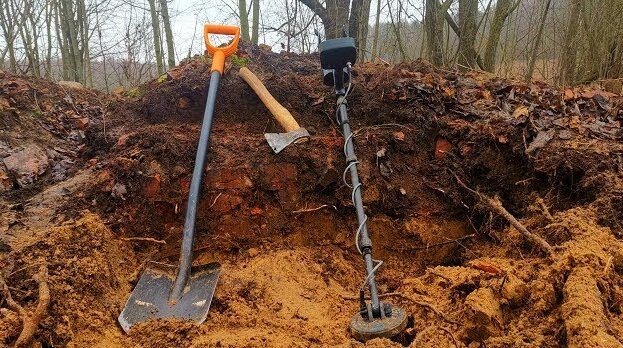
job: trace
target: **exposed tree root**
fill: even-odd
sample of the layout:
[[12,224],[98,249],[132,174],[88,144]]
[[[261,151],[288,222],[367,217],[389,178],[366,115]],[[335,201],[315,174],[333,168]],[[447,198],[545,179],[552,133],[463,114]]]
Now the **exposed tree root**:
[[14,345],[15,348],[23,347],[27,347],[35,333],[40,322],[47,311],[50,300],[50,292],[48,284],[48,274],[47,265],[41,265],[38,273],[32,278],[38,283],[39,297],[34,311],[29,311],[16,302],[11,295],[8,287],[4,279],[0,278],[0,285],[2,288],[2,292],[8,308],[18,313],[22,322],[22,330]]
[[504,208],[501,202],[497,197],[492,198],[468,187],[455,173],[454,176],[460,186],[467,190],[475,196],[490,209],[503,217],[525,237],[529,241],[537,246],[550,257],[552,257],[554,253],[552,246],[546,241],[538,235],[532,233],[511,214]]
[[621,342],[614,336],[609,328],[609,321],[604,309],[602,294],[599,289],[598,284],[592,269],[588,267],[576,267],[571,272],[564,286],[563,291],[564,301],[562,305],[562,311],[569,347],[621,347]]

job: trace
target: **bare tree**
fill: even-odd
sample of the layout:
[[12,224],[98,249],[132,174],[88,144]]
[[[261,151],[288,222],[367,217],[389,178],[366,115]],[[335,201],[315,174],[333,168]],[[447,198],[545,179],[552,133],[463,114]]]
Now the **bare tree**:
[[546,21],[549,10],[550,9],[552,0],[547,0],[542,14],[539,23],[539,25],[536,36],[534,39],[533,45],[531,48],[530,55],[527,72],[525,78],[526,81],[530,81],[532,78],[534,73],[536,62],[539,52]]
[[558,81],[559,83],[564,84],[575,81],[576,63],[576,54],[577,48],[575,44],[578,30],[582,0],[571,0],[571,6],[567,22],[567,26],[562,44],[563,46],[563,50]]
[[168,64],[169,68],[175,67],[175,50],[173,37],[170,19],[168,8],[167,0],[160,0],[160,4],[166,40]]
[[260,1],[258,0],[252,0],[252,28],[251,41],[252,43],[257,45],[259,40],[259,27],[260,5]]
[[160,36],[160,22],[158,14],[156,9],[156,5],[155,0],[148,0],[151,18],[152,29],[153,33],[153,39],[155,55],[157,70],[159,75],[163,74],[165,70],[164,67],[164,59],[161,47]]
[[[438,0],[425,0],[425,15],[424,22],[426,33],[426,41],[427,55],[433,64],[440,66],[444,65],[443,44],[443,14],[448,10],[442,10],[442,8],[450,5],[448,4],[439,4]],[[447,3],[451,2],[453,0],[446,0]]]
[[478,0],[459,0],[459,26],[460,30],[459,45],[459,57],[458,61],[460,65],[464,67],[475,68],[478,66],[477,61],[477,55],[475,47],[477,31]]
[[497,52],[501,34],[505,23],[508,16],[516,10],[521,1],[522,0],[498,0],[496,4],[494,16],[491,25],[489,29],[489,33],[485,50],[483,65],[484,70],[491,72],[494,72],[495,68]]
[[238,13],[240,22],[241,38],[243,41],[250,42],[249,27],[248,12],[247,8],[247,4],[246,0],[238,0]]

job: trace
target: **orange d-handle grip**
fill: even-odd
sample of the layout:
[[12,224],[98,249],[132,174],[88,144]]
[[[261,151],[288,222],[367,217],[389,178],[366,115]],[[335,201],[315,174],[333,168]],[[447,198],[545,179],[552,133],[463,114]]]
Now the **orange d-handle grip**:
[[[240,28],[236,26],[230,25],[211,24],[207,23],[204,26],[204,41],[209,54],[213,57],[213,63],[212,61],[211,71],[219,71],[222,75],[223,71],[225,58],[228,57],[236,52],[240,36]],[[209,35],[210,34],[235,35],[233,39],[227,46],[219,47],[214,46],[210,40]]]

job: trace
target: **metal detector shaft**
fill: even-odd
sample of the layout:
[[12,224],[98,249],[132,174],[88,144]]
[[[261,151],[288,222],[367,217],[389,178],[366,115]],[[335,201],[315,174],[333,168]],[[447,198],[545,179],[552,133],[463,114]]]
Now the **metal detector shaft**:
[[205,167],[206,156],[209,144],[209,137],[212,124],[221,73],[215,69],[211,74],[207,99],[195,161],[189,192],[188,202],[185,219],[179,265],[175,281],[169,297],[169,302],[174,302],[180,299],[189,277],[191,271],[195,226],[197,214],[197,208],[202,181],[203,174]]
[[353,134],[351,130],[347,114],[347,106],[343,96],[338,96],[338,119],[342,129],[344,138],[346,139],[345,148],[346,161],[350,172],[351,180],[351,184],[353,188],[353,203],[355,207],[358,221],[360,228],[360,244],[366,268],[366,272],[370,293],[372,307],[372,311],[376,313],[381,310],[373,270],[374,266],[371,252],[372,245],[367,228],[366,220],[367,220],[364,210],[361,191],[361,187],[356,162],[357,160],[354,149]]

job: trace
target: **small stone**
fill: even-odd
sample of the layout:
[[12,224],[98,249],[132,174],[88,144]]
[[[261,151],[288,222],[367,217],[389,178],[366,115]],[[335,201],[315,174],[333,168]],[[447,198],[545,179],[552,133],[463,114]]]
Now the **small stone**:
[[126,145],[129,138],[136,134],[137,133],[131,132],[133,133],[127,133],[120,136],[116,144],[117,147],[122,147]]
[[117,183],[112,187],[111,191],[111,195],[116,198],[121,198],[119,199],[125,200],[125,197],[123,197],[127,194],[127,190],[124,184]]
[[185,97],[182,97],[177,100],[177,107],[181,109],[187,109],[191,107],[192,105],[192,101],[189,99]]
[[383,149],[378,150],[376,154],[377,158],[382,158],[386,156],[387,150],[385,148],[381,148]]
[[501,290],[501,294],[504,299],[508,300],[510,304],[517,307],[523,305],[527,300],[530,294],[527,284],[513,274],[509,274]]
[[465,301],[465,305],[468,309],[469,320],[467,332],[468,336],[473,340],[482,341],[497,334],[502,323],[503,317],[501,306],[492,289],[488,288],[479,288],[468,295]]
[[249,250],[248,248],[248,253],[251,258],[252,256],[252,258],[257,256],[258,254],[259,256],[260,251],[256,248],[250,248]]
[[48,169],[49,165],[47,153],[38,146],[31,143],[22,150],[4,158],[4,163],[7,169],[8,174],[14,177],[18,184],[22,187],[31,184]]
[[405,137],[405,136],[404,132],[400,131],[398,131],[393,133],[393,138],[396,140],[400,141],[404,141]]
[[145,185],[145,194],[148,198],[152,198],[157,196],[160,192],[161,186],[161,177],[158,173],[148,178],[147,182]]
[[75,127],[82,130],[86,129],[89,125],[89,118],[87,117],[84,117],[80,118],[74,119],[74,123],[73,121]]
[[435,149],[435,158],[437,159],[441,159],[445,157],[447,152],[451,151],[452,145],[449,141],[442,137],[438,137],[436,140]]

